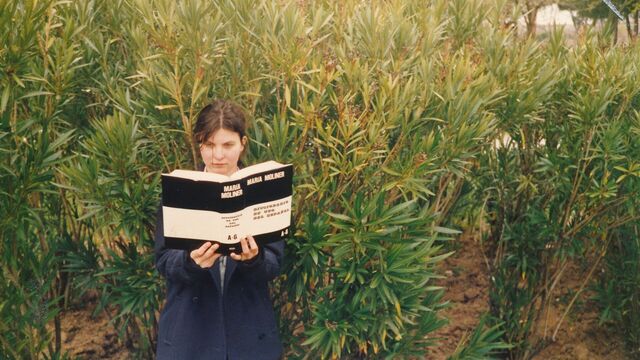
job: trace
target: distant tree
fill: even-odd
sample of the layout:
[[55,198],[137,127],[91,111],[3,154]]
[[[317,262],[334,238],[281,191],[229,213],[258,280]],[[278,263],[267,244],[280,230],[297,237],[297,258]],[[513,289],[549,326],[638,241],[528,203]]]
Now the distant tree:
[[579,17],[595,20],[605,19],[610,16],[614,16],[612,12],[602,0],[564,0],[559,3],[559,8],[565,10],[570,10],[576,12]]
[[531,36],[535,35],[536,31],[537,15],[540,8],[547,5],[554,3],[554,1],[550,0],[513,0],[515,3],[515,5],[521,7],[524,13],[524,17],[527,31],[527,34]]
[[[628,34],[630,39],[634,38],[638,36],[639,29],[640,11],[640,0],[627,0],[621,1],[620,8],[621,12],[625,17],[625,22]],[[634,26],[632,30],[632,20],[633,19]]]
[[[615,15],[602,0],[563,0],[558,4],[561,9],[576,11],[579,17],[591,19],[595,21],[610,18]],[[628,35],[630,39],[637,37],[639,32],[640,8],[640,0],[611,0],[617,8],[618,8],[625,18],[625,23]]]

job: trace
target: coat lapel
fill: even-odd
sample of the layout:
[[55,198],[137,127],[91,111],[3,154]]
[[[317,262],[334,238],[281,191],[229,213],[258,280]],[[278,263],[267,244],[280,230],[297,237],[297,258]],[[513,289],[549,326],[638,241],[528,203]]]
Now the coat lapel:
[[[220,258],[215,263],[209,270],[209,272],[217,289],[218,293],[222,293],[220,274]],[[237,266],[237,262],[229,257],[227,257],[226,268],[225,272],[224,287],[226,289],[230,279]]]
[[230,257],[227,257],[226,269],[225,276],[225,287],[223,288],[227,289],[231,276],[235,270],[237,265],[237,262]]

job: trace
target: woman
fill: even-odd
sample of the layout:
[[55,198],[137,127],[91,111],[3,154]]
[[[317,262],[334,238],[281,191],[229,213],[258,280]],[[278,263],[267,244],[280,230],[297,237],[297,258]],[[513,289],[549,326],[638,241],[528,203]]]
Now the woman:
[[[250,234],[241,240],[242,253],[223,256],[217,253],[218,245],[207,242],[199,248],[190,252],[165,248],[164,243],[162,214],[160,210],[156,226],[155,244],[156,268],[167,279],[167,300],[160,317],[157,351],[157,359],[277,359],[281,357],[282,349],[278,334],[275,317],[268,290],[268,282],[279,274],[285,243],[281,241],[258,247]],[[194,139],[198,143],[205,171],[228,175],[233,174],[240,166],[240,157],[247,145],[246,124],[242,110],[236,104],[226,101],[217,100],[200,111],[194,130]]]

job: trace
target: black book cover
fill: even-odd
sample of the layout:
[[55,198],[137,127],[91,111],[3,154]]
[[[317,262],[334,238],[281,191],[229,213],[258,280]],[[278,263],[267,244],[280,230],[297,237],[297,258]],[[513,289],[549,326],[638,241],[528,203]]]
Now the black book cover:
[[205,240],[220,243],[220,253],[241,252],[240,238],[247,235],[253,236],[259,245],[280,240],[288,236],[290,224],[293,169],[292,165],[284,165],[273,162],[267,162],[243,169],[231,177],[205,175],[201,172],[179,170],[162,176],[162,198],[165,244],[169,248],[192,250],[201,246]]

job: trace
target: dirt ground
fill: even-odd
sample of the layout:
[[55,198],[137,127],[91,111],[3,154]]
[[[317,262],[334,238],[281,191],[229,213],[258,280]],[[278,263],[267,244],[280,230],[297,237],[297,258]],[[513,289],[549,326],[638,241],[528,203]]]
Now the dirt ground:
[[[429,359],[438,360],[445,359],[455,351],[456,347],[464,335],[472,332],[477,324],[480,316],[488,311],[489,285],[489,277],[486,264],[478,240],[469,236],[461,236],[459,249],[445,261],[442,267],[445,278],[441,280],[439,285],[445,289],[444,299],[450,301],[450,307],[441,314],[449,320],[449,324],[436,333],[434,337],[442,337],[441,345],[425,357]],[[532,360],[558,360],[562,359],[583,360],[618,360],[627,359],[621,339],[598,324],[598,313],[593,304],[584,299],[570,311],[559,331],[555,341],[550,343],[533,356]],[[580,287],[583,273],[572,268],[559,283],[556,301],[550,309],[550,328],[553,329],[564,312],[569,298]]]
[[[446,277],[441,279],[439,285],[445,288],[445,300],[450,301],[450,307],[441,313],[449,320],[449,324],[437,332],[434,337],[441,338],[440,345],[424,357],[430,360],[441,360],[452,354],[463,336],[473,331],[478,322],[479,316],[488,311],[489,275],[477,239],[467,236],[462,236],[458,250],[443,263],[441,272]],[[598,325],[598,313],[591,303],[583,300],[567,317],[558,334],[556,341],[549,344],[532,358],[536,360],[558,360],[562,359],[593,360],[605,359],[610,360],[626,359],[621,340]],[[108,359],[119,360],[131,358],[131,354],[117,337],[116,330],[109,323],[109,316],[103,312],[94,317],[90,315],[95,307],[95,300],[88,299],[85,308],[67,311],[62,314],[63,347],[71,355],[80,359]],[[557,302],[552,305],[550,316],[551,322],[557,321],[564,311],[570,293],[579,287],[582,273],[574,268],[560,284]]]
[[469,236],[463,235],[460,240],[459,249],[443,262],[441,273],[446,277],[438,282],[438,286],[443,287],[445,291],[444,300],[450,302],[450,306],[440,314],[449,320],[449,324],[436,332],[433,337],[442,339],[439,346],[426,356],[427,359],[439,360],[445,359],[454,352],[458,344],[465,334],[471,333],[477,324],[481,315],[488,311],[488,299],[489,275],[480,249]]
[[110,316],[103,311],[94,316],[92,314],[97,305],[94,297],[88,297],[84,303],[85,307],[66,311],[61,314],[62,344],[63,351],[67,351],[68,355],[75,359],[100,359],[123,360],[132,358],[130,353],[119,339],[115,327],[109,323]]

